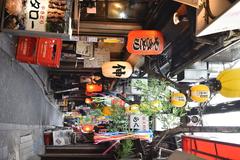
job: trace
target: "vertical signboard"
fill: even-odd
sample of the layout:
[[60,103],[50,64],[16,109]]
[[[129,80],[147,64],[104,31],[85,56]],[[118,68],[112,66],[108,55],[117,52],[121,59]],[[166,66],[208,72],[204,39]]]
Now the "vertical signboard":
[[136,129],[142,131],[148,131],[149,129],[149,117],[144,115],[130,115],[130,128],[132,129]]
[[25,9],[26,15],[26,24],[26,30],[40,31],[45,32],[46,30],[46,25],[48,12],[49,0],[27,0],[26,7],[26,11]]
[[40,33],[45,34],[49,32],[57,33],[68,34],[69,32],[69,24],[70,22],[69,17],[71,17],[72,1],[64,0],[10,0],[6,0],[4,7],[2,22],[2,27],[3,31],[14,33],[25,33],[25,31],[31,35],[32,32],[38,32],[38,37]]

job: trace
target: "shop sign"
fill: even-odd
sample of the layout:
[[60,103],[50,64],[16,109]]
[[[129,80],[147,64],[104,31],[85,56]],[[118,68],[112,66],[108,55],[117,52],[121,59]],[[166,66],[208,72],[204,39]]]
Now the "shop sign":
[[102,72],[105,77],[112,78],[126,78],[130,77],[133,71],[131,64],[127,63],[129,62],[119,61],[113,61],[111,62],[107,62],[102,65]]
[[149,117],[144,115],[130,115],[130,128],[132,129],[136,129],[142,131],[148,131],[149,129]]
[[134,31],[130,31],[128,35],[128,38],[127,49],[129,53],[141,55],[158,55],[162,53],[164,46],[164,39],[162,33],[156,30],[136,30]]
[[26,7],[26,30],[42,31],[46,31],[46,23],[48,10],[49,0],[27,0]]
[[[46,0],[16,0],[16,2],[12,0],[8,0],[5,6],[3,29],[20,30],[32,31],[47,32],[51,32],[64,33],[65,29],[65,25],[66,21],[67,13],[66,11],[70,9],[69,5],[72,3],[65,0],[58,1]],[[17,6],[20,5],[21,7]]]

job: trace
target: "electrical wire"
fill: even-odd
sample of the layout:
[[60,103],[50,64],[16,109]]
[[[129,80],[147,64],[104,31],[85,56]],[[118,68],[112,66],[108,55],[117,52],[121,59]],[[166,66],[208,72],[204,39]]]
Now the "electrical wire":
[[211,19],[215,19],[217,17],[215,16],[214,16],[210,8],[210,5],[209,0],[207,0],[203,3],[203,7],[204,7],[206,12],[205,15],[205,20],[207,23],[208,25],[209,23],[209,16]]

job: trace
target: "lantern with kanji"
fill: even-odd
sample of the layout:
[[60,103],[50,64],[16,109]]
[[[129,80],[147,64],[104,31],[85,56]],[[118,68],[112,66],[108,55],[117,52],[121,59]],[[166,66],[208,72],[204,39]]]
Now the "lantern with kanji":
[[113,61],[111,62],[107,62],[102,65],[102,73],[105,77],[112,78],[126,78],[130,77],[133,71],[131,64],[127,63],[129,62],[121,61]]
[[128,37],[127,49],[129,53],[141,55],[158,55],[162,53],[164,46],[164,39],[162,33],[156,30],[135,30],[129,32]]
[[181,107],[185,106],[186,102],[186,96],[182,93],[172,93],[171,96],[171,104],[176,107]]
[[87,93],[91,93],[102,92],[103,87],[102,84],[86,84],[86,91]]
[[195,85],[197,86],[192,86],[190,89],[190,96],[193,101],[201,103],[205,102],[209,99],[210,95],[210,90],[208,86],[204,85]]

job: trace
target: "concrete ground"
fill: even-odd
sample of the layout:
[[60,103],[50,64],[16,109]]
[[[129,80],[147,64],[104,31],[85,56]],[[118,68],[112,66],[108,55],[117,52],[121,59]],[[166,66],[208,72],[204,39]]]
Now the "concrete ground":
[[19,160],[32,159],[31,156],[44,153],[43,142],[43,131],[46,127],[54,125],[55,126],[62,126],[62,113],[58,111],[57,105],[54,105],[54,101],[49,94],[49,90],[47,84],[47,70],[42,67],[20,63],[15,60],[15,53],[16,49],[15,38],[3,33],[0,33],[0,160]]

